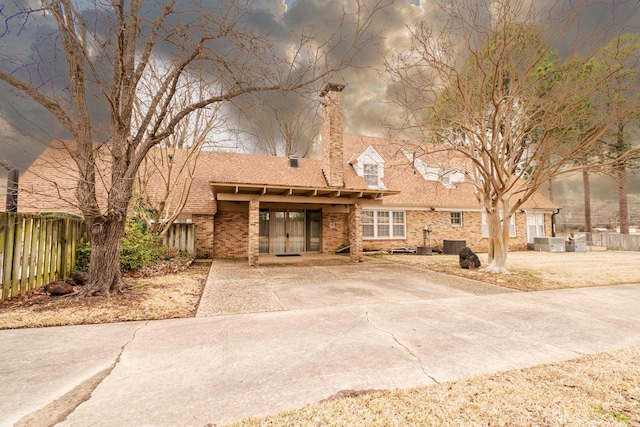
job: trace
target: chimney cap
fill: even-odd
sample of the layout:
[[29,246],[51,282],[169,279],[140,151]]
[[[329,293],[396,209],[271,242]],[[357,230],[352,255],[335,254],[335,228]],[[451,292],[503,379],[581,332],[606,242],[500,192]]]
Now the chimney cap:
[[345,88],[345,84],[331,83],[330,82],[325,85],[323,89],[320,93],[320,97],[324,97],[327,93],[331,91],[340,92]]

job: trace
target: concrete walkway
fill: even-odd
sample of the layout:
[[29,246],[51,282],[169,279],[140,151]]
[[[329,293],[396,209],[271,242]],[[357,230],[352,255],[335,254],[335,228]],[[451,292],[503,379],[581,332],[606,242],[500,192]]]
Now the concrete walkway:
[[[267,414],[319,401],[344,390],[406,388],[557,361],[640,343],[640,320],[637,309],[640,298],[640,285],[631,285],[525,293],[478,291],[452,284],[448,295],[445,283],[434,283],[423,277],[424,288],[435,287],[426,293],[437,298],[421,297],[403,285],[400,296],[387,302],[373,300],[350,303],[351,294],[344,297],[341,304],[320,304],[314,308],[282,308],[278,311],[147,322],[0,331],[0,425],[11,425],[28,416],[32,425],[46,425],[44,416],[59,417],[64,426],[200,426],[230,422],[251,415]],[[389,265],[390,278],[397,267],[411,277],[413,270]],[[318,272],[320,278],[330,277],[332,267]],[[376,264],[377,276],[384,282],[384,268]],[[362,263],[362,274],[374,264]]]

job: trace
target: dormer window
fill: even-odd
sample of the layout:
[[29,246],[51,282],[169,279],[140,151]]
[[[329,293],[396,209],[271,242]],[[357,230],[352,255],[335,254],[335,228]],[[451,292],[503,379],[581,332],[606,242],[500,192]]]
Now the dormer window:
[[366,184],[370,187],[378,187],[379,185],[378,164],[365,164],[363,170],[364,168],[364,179]]
[[354,168],[358,176],[362,177],[369,188],[380,189],[384,189],[385,187],[382,179],[384,176],[384,159],[372,145],[369,145],[356,159],[355,154],[349,162]]

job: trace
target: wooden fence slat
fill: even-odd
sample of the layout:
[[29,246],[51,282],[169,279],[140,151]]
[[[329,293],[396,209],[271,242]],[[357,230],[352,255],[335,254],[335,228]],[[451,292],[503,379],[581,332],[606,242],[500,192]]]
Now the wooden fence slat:
[[31,249],[31,244],[33,237],[33,228],[32,230],[33,223],[31,215],[24,215],[24,235],[22,247],[21,269],[20,286],[20,293],[24,292],[28,289],[29,267],[29,263],[31,255],[30,251]]
[[21,257],[23,242],[23,228],[24,228],[22,216],[15,215],[15,231],[13,255],[13,270],[11,276],[11,296],[17,296],[20,292],[20,279]]
[[195,255],[195,224],[191,223],[173,223],[163,238],[163,245],[167,247],[171,247],[181,251]]
[[53,228],[53,224],[49,219],[45,219],[45,245],[44,250],[43,283],[45,284],[50,282],[51,259],[53,258],[52,254],[53,246],[52,242]]
[[12,271],[14,250],[15,228],[15,219],[16,215],[8,212],[5,217],[5,236],[3,260],[2,294],[3,299],[9,298],[11,295],[11,289]]
[[0,299],[2,296],[2,286],[4,274],[4,269],[5,247],[5,240],[7,236],[5,223],[6,219],[6,213],[0,211]]
[[38,245],[40,237],[40,230],[41,218],[38,216],[32,216],[32,242],[30,252],[29,268],[28,289],[31,290],[36,288],[36,284],[38,275]]
[[42,287],[45,283],[45,272],[46,250],[47,242],[46,238],[47,228],[47,223],[46,218],[40,217],[39,225],[40,233],[37,259],[37,269],[35,270],[36,278],[36,287]]
[[60,220],[53,221],[52,246],[52,259],[50,277],[50,281],[55,281],[58,277],[58,273],[60,270],[59,266],[60,258],[60,249],[59,240],[61,236],[60,230],[61,222]]

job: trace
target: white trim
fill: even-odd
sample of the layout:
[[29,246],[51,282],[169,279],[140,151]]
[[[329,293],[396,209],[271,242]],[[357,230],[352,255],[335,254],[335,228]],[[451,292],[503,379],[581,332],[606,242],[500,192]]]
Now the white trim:
[[[464,225],[464,216],[462,211],[450,211],[450,225],[453,227],[463,227]],[[461,222],[457,223],[454,223],[453,220],[453,214],[458,214],[460,215],[459,220]]]
[[352,165],[357,175],[365,179],[364,172],[364,165],[377,165],[378,182],[377,185],[369,185],[367,184],[370,189],[387,189],[382,181],[384,177],[384,168],[385,160],[372,145],[369,145],[361,154],[354,159],[355,154],[351,156],[348,163]]
[[[396,209],[395,210],[383,209],[363,209],[363,216],[362,220],[363,232],[363,240],[390,240],[407,239],[407,216],[405,211]],[[402,225],[403,229],[403,236],[394,236],[394,226],[398,225]],[[364,223],[365,212],[373,212],[373,223]],[[380,226],[388,226],[389,233],[385,236],[381,236],[378,234]],[[394,213],[402,213],[403,219],[403,223],[398,223],[394,222]],[[379,213],[387,213],[388,222],[384,223],[379,223]],[[373,227],[373,236],[369,235],[365,235],[364,228],[366,226]]]
[[[532,211],[528,212],[525,211],[526,223],[526,233],[527,243],[534,243],[534,237],[545,237],[546,230],[545,217],[543,212]],[[536,236],[531,236],[530,229],[533,225],[536,229]],[[530,217],[535,217],[535,223],[530,223]],[[543,223],[537,223],[541,217]],[[538,233],[541,232],[541,234]]]

